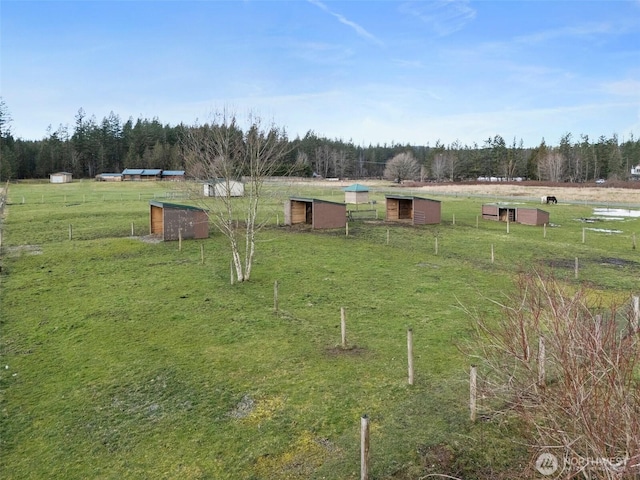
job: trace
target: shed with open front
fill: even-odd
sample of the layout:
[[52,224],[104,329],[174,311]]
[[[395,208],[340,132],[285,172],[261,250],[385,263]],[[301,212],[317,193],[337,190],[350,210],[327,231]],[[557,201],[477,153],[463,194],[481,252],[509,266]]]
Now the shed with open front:
[[164,241],[169,241],[181,239],[201,239],[208,238],[209,234],[208,215],[206,210],[198,207],[170,203],[150,200],[150,230],[151,234],[161,236]]
[[438,224],[441,222],[441,202],[436,200],[413,196],[389,195],[385,195],[386,201],[386,221],[410,221],[413,225]]
[[303,198],[297,198],[291,197],[285,204],[285,224],[289,225],[304,224],[311,225],[313,229],[321,229],[342,228],[346,226],[346,204],[317,199]]

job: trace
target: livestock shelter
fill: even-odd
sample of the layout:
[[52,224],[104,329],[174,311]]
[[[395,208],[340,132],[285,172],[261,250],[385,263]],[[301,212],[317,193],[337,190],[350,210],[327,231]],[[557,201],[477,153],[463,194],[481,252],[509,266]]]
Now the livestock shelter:
[[207,210],[200,208],[186,205],[182,205],[152,200],[150,202],[150,230],[151,234],[161,236],[163,241],[169,241],[181,239],[201,239],[208,238],[209,234],[209,228]]
[[484,204],[482,207],[482,219],[489,220],[518,223],[528,225],[540,226],[549,223],[549,212],[537,208],[523,207],[518,207],[502,204]]
[[95,176],[96,181],[111,182],[118,182],[122,181],[122,174],[120,173],[102,173]]
[[185,171],[183,170],[163,170],[161,174],[161,179],[164,181],[184,181],[185,179]]
[[304,224],[311,225],[313,229],[320,229],[343,228],[346,226],[346,204],[323,200],[304,198],[295,198],[291,197],[285,204],[285,224],[288,225]]
[[50,174],[50,183],[58,184],[65,183],[71,183],[72,181],[72,174],[67,172],[56,172],[58,173],[54,173]]
[[366,186],[356,183],[344,188],[345,196],[345,203],[354,204],[369,203],[369,190]]
[[438,224],[441,222],[441,202],[436,200],[413,196],[389,195],[385,195],[386,201],[386,221],[401,221],[410,220],[413,225]]
[[125,169],[122,173],[122,181],[156,181],[161,179],[162,169]]
[[224,197],[228,196],[233,197],[240,197],[244,196],[244,185],[241,181],[222,179],[217,179],[205,183],[203,193],[205,197]]

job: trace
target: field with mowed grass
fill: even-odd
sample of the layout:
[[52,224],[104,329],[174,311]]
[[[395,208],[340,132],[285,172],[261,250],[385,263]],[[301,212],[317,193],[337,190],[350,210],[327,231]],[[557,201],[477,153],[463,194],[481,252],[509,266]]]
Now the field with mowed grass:
[[[385,222],[385,193],[404,193],[389,185],[373,188],[369,198],[380,219],[350,222],[348,232],[283,226],[283,202],[290,194],[343,202],[341,188],[306,185],[270,185],[263,217],[269,222],[259,235],[251,281],[230,283],[230,251],[225,238],[211,226],[209,239],[160,242],[149,241],[149,199],[200,205],[203,200],[188,198],[179,185],[159,182],[110,184],[87,181],[68,184],[20,183],[9,185],[1,227],[0,318],[0,476],[4,479],[360,479],[360,419],[365,414],[370,418],[370,479],[417,479],[436,472],[468,479],[525,478],[534,461],[516,421],[491,416],[471,424],[469,417],[469,359],[460,347],[471,339],[475,327],[467,311],[495,320],[501,313],[495,302],[514,295],[516,274],[536,268],[553,271],[555,277],[570,285],[587,285],[598,298],[622,305],[639,292],[640,263],[634,237],[640,234],[640,218],[627,216],[608,219],[594,215],[594,205],[564,203],[548,206],[520,198],[499,200],[550,211],[550,224],[547,228],[481,220],[481,204],[498,200],[461,194],[442,196],[416,194],[441,201],[442,221],[439,225],[415,226]],[[415,382],[407,384],[407,329],[412,328]],[[341,346],[341,307],[345,310],[347,346]],[[274,300],[275,281],[278,286],[277,312]]]

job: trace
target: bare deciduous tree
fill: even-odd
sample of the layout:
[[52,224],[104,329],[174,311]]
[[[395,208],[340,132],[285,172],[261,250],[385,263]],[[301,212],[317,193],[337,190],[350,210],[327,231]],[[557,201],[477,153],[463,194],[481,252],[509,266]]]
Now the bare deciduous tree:
[[408,179],[413,180],[418,178],[420,173],[420,166],[411,152],[404,152],[394,156],[392,159],[387,162],[384,172],[384,178],[400,183],[404,180]]
[[540,158],[539,167],[541,178],[552,182],[563,182],[566,163],[566,160],[562,153],[556,149],[549,149],[544,156]]
[[[285,132],[272,125],[265,129],[260,118],[250,115],[248,119],[248,126],[244,132],[240,128],[235,116],[225,112],[215,116],[212,124],[189,129],[183,142],[184,155],[187,175],[194,180],[223,182],[224,187],[219,189],[220,194],[203,200],[208,210],[209,218],[215,226],[229,241],[236,278],[240,282],[249,280],[256,249],[256,235],[268,220],[267,216],[259,217],[265,179],[281,166],[281,161],[289,149]],[[243,180],[245,184],[244,196],[239,198],[234,197],[231,183],[236,180]],[[198,192],[197,197],[202,199],[202,194]]]
[[[615,307],[604,308],[600,305],[592,305],[593,293],[583,289],[571,291],[551,276],[536,273],[521,276],[518,285],[519,296],[507,304],[500,304],[503,314],[498,320],[477,319],[481,370],[483,374],[483,393],[488,411],[512,412],[526,424],[535,435],[538,447],[551,450],[560,460],[564,478],[620,479],[631,478],[640,471],[640,466],[632,467],[640,461],[640,382],[637,373],[640,357],[639,333],[630,308],[626,314]],[[544,356],[539,347],[541,337],[544,341]]]

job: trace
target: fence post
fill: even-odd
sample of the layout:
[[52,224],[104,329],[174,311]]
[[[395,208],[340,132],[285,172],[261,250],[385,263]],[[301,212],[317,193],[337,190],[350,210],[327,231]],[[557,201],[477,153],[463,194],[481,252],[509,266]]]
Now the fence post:
[[389,229],[387,229],[386,234],[386,244],[389,245],[390,233]]
[[345,235],[348,236],[349,236],[349,222],[347,221],[345,225]]
[[494,261],[494,246],[495,245],[491,244],[491,262],[493,265]]
[[476,422],[477,406],[477,373],[476,366],[472,364],[470,372],[470,418],[471,422]]
[[435,255],[438,255],[438,237],[435,237]]
[[585,241],[585,236],[586,228],[583,227],[582,232],[582,242],[584,245]]
[[578,257],[575,257],[574,273],[575,279],[578,279],[579,265]]
[[183,250],[182,249],[182,231],[180,227],[178,232],[179,242],[179,251]]
[[413,351],[413,333],[410,327],[407,332],[407,338],[408,360],[408,381],[409,385],[414,385],[414,374]]
[[277,279],[274,283],[274,311],[277,315],[278,311],[278,283]]
[[633,307],[632,324],[632,328],[634,332],[637,332],[639,328],[640,314],[640,297],[638,296],[633,296]]
[[546,238],[546,224],[547,226],[546,222],[544,225],[543,223],[543,238]]
[[202,244],[200,245],[201,255],[201,264],[203,264],[205,263],[204,252],[204,244]]
[[134,222],[132,222],[131,225],[131,236],[134,236]]
[[538,360],[538,386],[542,388],[546,388],[545,358],[546,354],[545,349],[544,337],[542,335],[539,337]]
[[73,232],[72,224],[69,224],[69,240],[72,240]]
[[341,312],[341,342],[342,348],[346,348],[347,344],[346,337],[346,315],[345,308],[341,306],[340,314]]
[[455,223],[455,214],[453,214],[452,219],[452,225],[455,225],[456,221]]
[[369,466],[369,418],[366,414],[361,417],[361,480],[368,480],[369,476],[368,474]]

